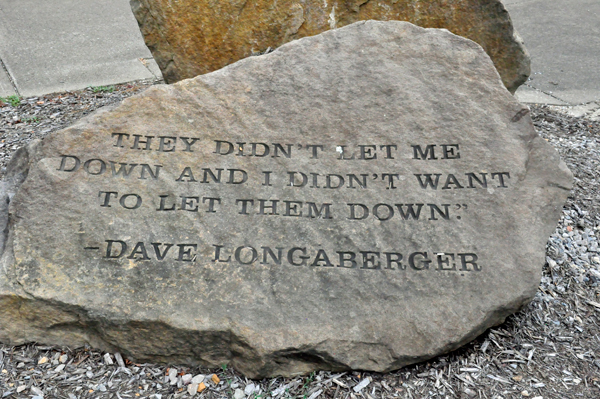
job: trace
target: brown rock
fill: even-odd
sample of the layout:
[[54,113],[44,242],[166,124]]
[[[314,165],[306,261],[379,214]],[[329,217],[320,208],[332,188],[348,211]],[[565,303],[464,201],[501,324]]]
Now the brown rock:
[[362,20],[394,20],[407,21],[426,28],[444,28],[456,34],[470,39],[480,44],[492,59],[506,87],[513,93],[530,75],[530,62],[528,54],[513,28],[509,15],[500,0],[430,0],[426,1],[386,0],[352,0],[344,1],[322,0],[218,0],[131,0],[132,7],[147,45],[160,67],[166,82],[170,83],[214,71],[243,58],[266,52],[294,39],[317,34],[332,28],[338,28]]
[[[545,259],[545,248],[573,179],[553,148],[536,134],[527,110],[504,87],[489,57],[473,42],[441,30],[420,28],[405,22],[364,21],[285,44],[268,55],[247,58],[220,70],[171,85],[157,86],[17,152],[0,184],[0,342],[18,344],[34,341],[58,345],[89,345],[139,361],[231,366],[251,377],[300,374],[319,369],[388,371],[456,349],[519,309],[535,295]],[[170,369],[171,383],[176,382],[177,369]]]

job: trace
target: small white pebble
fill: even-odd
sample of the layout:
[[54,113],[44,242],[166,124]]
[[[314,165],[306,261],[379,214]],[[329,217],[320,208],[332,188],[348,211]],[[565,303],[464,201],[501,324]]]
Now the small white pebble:
[[178,370],[174,368],[171,368],[169,371],[168,377],[170,382],[170,385],[176,385],[178,380],[177,376],[178,372]]
[[190,374],[186,374],[182,376],[182,380],[183,384],[187,384],[191,382],[193,376]]
[[188,394],[192,396],[196,394],[198,389],[199,384],[197,383],[190,383],[192,384],[188,385],[187,390]]
[[246,397],[245,392],[240,389],[236,389],[233,396],[234,399],[242,399]]
[[255,392],[256,389],[255,384],[251,383],[246,386],[244,390],[245,395],[249,396],[250,395]]
[[191,383],[195,384],[194,383],[199,385],[200,383],[204,382],[205,377],[206,376],[202,374],[198,374],[191,379]]
[[58,373],[62,371],[65,367],[65,364],[61,364],[56,367],[55,372]]

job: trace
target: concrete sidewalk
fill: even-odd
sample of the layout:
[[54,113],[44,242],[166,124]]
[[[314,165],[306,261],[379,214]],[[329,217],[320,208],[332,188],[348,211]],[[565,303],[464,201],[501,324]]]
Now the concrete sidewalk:
[[588,104],[588,108],[600,108],[600,0],[504,0],[515,27],[524,40],[526,47],[531,54],[532,66],[532,73],[529,81],[517,91],[516,96],[522,102],[551,104],[556,105],[583,105]]
[[[107,85],[143,79],[161,79],[160,72],[144,42],[127,0],[105,0],[101,1],[83,0],[0,0],[0,97],[15,94],[25,97],[95,86]],[[600,108],[600,0],[505,0],[505,4],[510,13],[517,30],[523,38],[532,58],[532,78],[517,91],[516,97],[522,102],[561,105],[577,105],[586,110]]]
[[34,96],[55,92],[80,89],[90,86],[101,86],[138,80],[162,78],[159,70],[144,42],[127,0],[104,0],[100,1],[82,0],[0,0],[0,97],[16,94],[25,97]]

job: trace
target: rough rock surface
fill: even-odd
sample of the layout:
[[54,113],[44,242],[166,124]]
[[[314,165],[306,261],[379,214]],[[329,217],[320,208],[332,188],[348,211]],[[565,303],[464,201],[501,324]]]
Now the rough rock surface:
[[31,341],[74,346],[88,343],[101,349],[123,352],[134,359],[233,366],[252,377],[305,373],[315,369],[391,370],[455,349],[525,305],[533,296],[539,283],[547,238],[551,234],[571,184],[571,175],[554,150],[535,133],[527,110],[507,92],[490,60],[477,44],[441,30],[419,28],[408,23],[368,21],[290,43],[269,54],[248,58],[218,71],[169,86],[157,86],[17,152],[2,183],[3,251],[0,266],[0,341],[15,344]]
[[167,83],[173,83],[177,81],[214,71],[243,58],[273,49],[292,40],[320,33],[332,28],[337,28],[362,20],[396,20],[407,21],[426,28],[445,28],[456,34],[470,39],[481,45],[492,59],[501,76],[506,87],[513,93],[530,75],[530,60],[521,40],[514,30],[509,15],[500,0],[431,0],[427,1],[369,0],[334,1],[320,0],[280,0],[252,1],[228,0],[224,1],[192,0],[131,0],[133,10],[145,40],[160,68]]

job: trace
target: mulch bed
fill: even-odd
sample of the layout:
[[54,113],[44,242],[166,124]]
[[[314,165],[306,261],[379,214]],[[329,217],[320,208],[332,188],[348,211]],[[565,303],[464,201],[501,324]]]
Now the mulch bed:
[[[88,348],[54,348],[33,344],[14,347],[0,344],[0,398],[147,398],[156,399],[197,397],[208,398],[402,398],[528,398],[537,399],[560,398],[600,398],[600,251],[597,238],[600,234],[600,123],[581,117],[572,117],[548,106],[531,106],[531,113],[538,133],[556,148],[575,175],[575,186],[563,210],[563,214],[547,246],[547,262],[544,266],[539,289],[533,301],[521,311],[459,350],[433,360],[384,374],[357,371],[342,373],[320,372],[297,378],[277,378],[252,381],[230,368],[211,369],[173,365],[134,364],[117,353],[104,353]],[[48,95],[24,100],[16,106],[0,102],[0,167],[2,171],[14,151],[31,140],[67,126],[100,107],[115,103],[148,87],[153,82],[139,82],[128,84]]]

